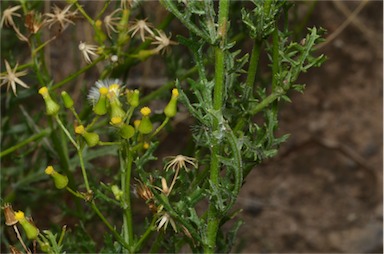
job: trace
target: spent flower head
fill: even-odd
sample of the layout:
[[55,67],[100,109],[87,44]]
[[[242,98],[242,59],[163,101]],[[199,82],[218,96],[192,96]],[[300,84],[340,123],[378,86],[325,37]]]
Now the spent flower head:
[[53,8],[53,13],[49,13],[43,14],[48,18],[44,21],[50,29],[54,24],[59,23],[61,28],[62,29],[66,28],[66,27],[69,23],[74,25],[75,23],[71,20],[76,16],[77,12],[77,10],[73,11],[74,12],[69,11],[72,5],[69,5],[62,9],[55,5]]
[[171,168],[176,171],[177,171],[181,168],[185,168],[186,171],[189,171],[187,164],[188,164],[193,167],[196,168],[198,167],[197,160],[194,158],[182,155],[179,155],[175,156],[170,156],[165,158],[167,159],[171,159],[166,164],[165,169],[166,171],[170,169]]
[[86,44],[88,43],[82,42],[80,40],[78,47],[82,54],[84,58],[87,63],[92,63],[92,61],[90,55],[95,56],[97,56],[96,51],[98,50],[98,46],[96,45]]
[[163,31],[159,30],[157,30],[158,35],[156,36],[154,36],[155,41],[152,42],[153,45],[158,45],[154,50],[158,52],[164,52],[165,48],[166,50],[168,46],[173,45],[177,45],[177,43],[173,41],[170,40],[171,36],[169,37],[167,37],[165,33]]
[[22,16],[18,13],[15,12],[22,7],[20,6],[22,5],[18,5],[16,6],[10,7],[4,10],[3,13],[0,23],[0,28],[3,28],[3,25],[15,27],[15,24],[13,20],[13,16],[21,17]]
[[163,228],[164,232],[166,230],[169,223],[170,223],[174,231],[177,232],[177,228],[175,222],[171,216],[170,216],[168,212],[162,211],[157,214],[160,215],[159,219],[156,221],[157,225],[157,231],[158,231]]
[[152,24],[146,22],[146,19],[141,19],[143,20],[135,20],[135,22],[131,23],[131,26],[128,31],[131,32],[132,32],[132,37],[135,36],[136,33],[139,32],[141,40],[144,41],[145,41],[145,32],[146,32],[152,36],[154,36],[154,32],[150,29],[153,28]]
[[107,32],[108,35],[111,39],[111,31],[115,32],[116,33],[117,31],[115,27],[118,26],[121,19],[121,17],[115,16],[118,13],[123,9],[118,8],[109,15],[105,16],[104,18],[104,22]]
[[8,226],[11,226],[15,225],[18,221],[15,217],[14,211],[11,204],[7,203],[5,203],[3,208],[5,220],[5,224]]
[[16,94],[16,84],[18,84],[25,88],[29,88],[29,86],[21,80],[18,78],[27,74],[27,70],[25,70],[18,72],[17,71],[18,64],[17,63],[13,69],[12,69],[9,64],[7,60],[5,60],[6,69],[7,73],[5,75],[1,74],[0,76],[0,80],[2,80],[2,83],[1,81],[0,86],[7,84],[7,92],[11,86],[12,89],[15,96]]

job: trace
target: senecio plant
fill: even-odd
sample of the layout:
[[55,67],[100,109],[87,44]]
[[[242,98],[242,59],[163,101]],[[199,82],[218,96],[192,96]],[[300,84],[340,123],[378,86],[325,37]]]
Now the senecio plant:
[[[24,1],[12,2],[2,11],[1,24],[3,30],[26,45],[30,54],[28,58],[14,55],[9,59],[4,59],[5,69],[1,74],[1,84],[11,88],[13,93],[3,93],[2,99],[20,104],[17,95],[17,84],[24,99],[30,97],[45,104],[45,110],[20,108],[33,132],[31,136],[12,144],[2,134],[2,161],[26,148],[31,148],[23,156],[35,149],[46,151],[35,154],[40,158],[22,172],[34,171],[25,182],[44,188],[47,193],[56,194],[53,203],[63,210],[49,210],[50,216],[73,216],[78,227],[68,230],[64,220],[50,230],[42,229],[41,220],[33,221],[31,215],[48,213],[18,202],[21,193],[12,192],[1,199],[6,224],[14,232],[14,236],[6,240],[11,251],[60,253],[67,252],[92,252],[96,251],[117,253],[190,251],[200,253],[230,252],[235,243],[235,236],[242,223],[236,216],[242,211],[234,208],[239,193],[249,172],[266,159],[275,156],[279,146],[288,136],[276,136],[278,125],[278,113],[283,101],[289,101],[290,90],[303,91],[304,86],[296,83],[299,74],[324,62],[324,56],[314,56],[315,47],[321,40],[322,29],[309,28],[305,37],[297,41],[289,27],[290,8],[293,4],[282,0],[220,1],[161,0],[160,4],[170,13],[158,24],[152,24],[140,9],[147,2],[133,1],[104,1],[101,9],[91,16],[77,0],[69,0],[59,6],[54,3],[50,12],[42,13],[39,1]],[[75,41],[75,46],[83,60],[83,67],[56,83],[47,67],[45,48],[64,36],[68,28],[75,29],[80,21],[84,22],[87,29],[92,31],[93,41]],[[171,82],[151,91],[127,85],[128,69],[155,56],[179,60]],[[169,154],[163,158],[156,158],[160,143],[159,134],[172,133],[173,120],[183,108],[195,120],[192,127],[184,131],[192,134],[191,144],[181,154]],[[82,88],[85,103],[74,100],[69,88],[82,74],[95,69],[99,76]],[[176,19],[188,30],[183,36],[169,30],[169,24]],[[96,173],[94,164],[116,158],[115,162]],[[136,205],[146,206],[148,213],[138,216],[134,213]],[[154,109],[151,103],[156,99],[162,99],[165,105]],[[250,42],[251,50],[243,45]],[[5,172],[12,164],[9,160]],[[98,227],[88,228],[98,222]],[[44,196],[37,202],[44,203]],[[48,37],[41,34],[50,32]],[[14,211],[15,204],[20,207]]]

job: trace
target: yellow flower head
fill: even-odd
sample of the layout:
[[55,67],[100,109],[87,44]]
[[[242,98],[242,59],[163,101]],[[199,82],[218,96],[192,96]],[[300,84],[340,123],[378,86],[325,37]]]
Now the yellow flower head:
[[40,95],[44,96],[48,94],[48,90],[47,87],[43,86],[45,87],[40,88],[38,92],[40,93],[38,94],[42,94]]
[[48,166],[45,170],[45,173],[48,175],[50,175],[54,173],[55,171],[53,167],[52,166]]
[[80,125],[75,128],[75,133],[80,134],[84,134],[85,130],[83,125]]
[[140,111],[143,116],[147,116],[151,113],[151,109],[148,107],[143,107]]
[[100,87],[99,90],[100,94],[103,95],[107,95],[108,91],[108,88],[106,87]]
[[24,219],[25,217],[24,212],[20,211],[16,212],[15,212],[14,216],[15,214],[15,219],[17,219],[19,221]]
[[172,97],[176,97],[176,99],[179,95],[178,89],[176,88],[175,87],[172,91]]
[[117,125],[121,123],[122,123],[122,118],[120,117],[112,117],[111,120],[112,125]]

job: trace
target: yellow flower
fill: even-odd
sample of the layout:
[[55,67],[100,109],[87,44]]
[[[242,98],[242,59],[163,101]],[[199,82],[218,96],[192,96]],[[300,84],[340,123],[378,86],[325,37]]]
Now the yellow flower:
[[36,239],[39,233],[39,231],[36,226],[31,223],[30,221],[25,218],[24,212],[20,211],[16,212],[15,213],[15,217],[22,226],[26,234],[28,239]]
[[6,69],[7,73],[6,75],[3,75],[3,73],[1,73],[0,78],[2,81],[0,85],[1,86],[5,84],[7,84],[7,92],[11,86],[12,89],[15,96],[16,94],[16,84],[18,84],[25,88],[29,88],[29,86],[21,80],[18,78],[27,74],[27,70],[25,70],[18,72],[17,71],[18,64],[16,64],[12,71],[12,69],[9,64],[7,60],[5,60]]
[[57,172],[56,172],[52,166],[48,166],[45,170],[45,173],[53,178],[56,188],[61,189],[65,188],[67,186],[68,182],[68,177]]
[[143,116],[147,116],[151,113],[151,109],[148,107],[143,107],[140,111]]

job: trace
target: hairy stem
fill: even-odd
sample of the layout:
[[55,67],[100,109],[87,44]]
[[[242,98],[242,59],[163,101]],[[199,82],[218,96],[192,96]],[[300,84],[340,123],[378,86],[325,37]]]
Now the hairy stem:
[[[219,24],[218,29],[218,35],[220,39],[220,46],[215,48],[215,74],[214,79],[215,83],[214,87],[213,104],[214,110],[219,112],[219,115],[222,115],[223,96],[225,80],[225,69],[224,48],[226,40],[226,35],[228,19],[229,0],[220,0],[219,5],[219,15],[218,20]],[[214,253],[216,246],[216,238],[219,227],[220,219],[214,203],[212,201],[209,205],[208,212],[207,239],[204,248],[204,253]],[[220,151],[220,144],[219,140],[214,139],[211,150],[210,177],[211,184],[217,186],[219,182],[220,163],[218,158]],[[219,119],[215,118],[213,124],[213,131],[219,131]]]

